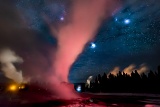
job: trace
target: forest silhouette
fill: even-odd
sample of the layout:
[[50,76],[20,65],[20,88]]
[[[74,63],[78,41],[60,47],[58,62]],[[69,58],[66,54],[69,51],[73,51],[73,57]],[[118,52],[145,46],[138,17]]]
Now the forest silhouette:
[[154,72],[151,70],[147,73],[138,74],[137,70],[132,71],[132,73],[130,75],[120,71],[115,75],[114,75],[111,73],[107,75],[105,72],[102,76],[99,73],[97,77],[96,75],[95,81],[91,83],[91,87],[87,88],[86,87],[86,91],[95,92],[102,92],[125,93],[160,93],[160,66],[158,66],[158,68],[156,72]]

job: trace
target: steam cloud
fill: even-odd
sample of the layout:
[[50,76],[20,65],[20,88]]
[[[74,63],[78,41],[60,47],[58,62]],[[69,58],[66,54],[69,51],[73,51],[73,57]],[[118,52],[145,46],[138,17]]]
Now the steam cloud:
[[94,37],[98,29],[98,28],[104,19],[106,19],[107,16],[110,15],[113,10],[114,5],[115,1],[111,0],[84,0],[86,1],[80,0],[75,0],[77,1],[73,1],[73,5],[69,24],[65,25],[61,25],[63,26],[59,28],[58,32],[55,32],[55,29],[51,28],[54,36],[55,34],[58,42],[58,45],[55,57],[55,61],[53,70],[55,71],[55,75],[62,81],[68,81],[68,73],[71,66],[74,62],[78,56],[82,51],[86,43],[92,40],[93,40]]
[[93,76],[89,76],[85,84],[85,87],[90,88],[90,84],[93,78]]
[[[72,4],[70,15],[65,18],[69,20],[68,22],[58,26],[58,30],[51,24],[49,24],[50,26],[51,31],[55,36],[57,39],[57,49],[55,55],[53,59],[54,61],[52,70],[54,71],[54,75],[52,76],[50,81],[54,81],[59,82],[63,81],[68,82],[68,78],[69,70],[72,65],[77,58],[78,56],[83,50],[86,43],[93,40],[95,35],[96,35],[98,29],[103,20],[110,16],[111,14],[117,6],[117,4],[118,4],[116,0],[72,0],[73,6]],[[66,96],[72,96],[71,92],[67,89],[69,91],[63,93],[63,96],[65,96],[64,94],[68,94]]]
[[136,68],[136,65],[132,64],[130,65],[123,70],[125,74],[126,73],[129,74],[130,76],[132,71],[137,70],[138,73],[141,74],[146,72],[150,69],[146,66],[148,65],[142,64],[138,67],[140,68]]
[[[145,64],[141,64],[137,69],[137,66],[133,64],[130,65],[122,70],[123,72],[129,75],[131,75],[132,71],[138,70],[136,71],[140,74],[148,72],[149,69],[147,65]],[[117,74],[120,70],[120,68],[119,67],[115,67],[112,71],[110,71],[111,74],[116,75],[117,75]]]
[[5,49],[0,52],[0,57],[1,69],[6,77],[13,80],[14,81],[18,83],[22,83],[23,81],[22,71],[21,70],[17,70],[13,63],[22,63],[23,61],[23,59],[15,54],[16,53],[9,49]]
[[115,67],[114,69],[109,72],[109,74],[112,73],[110,74],[117,75],[120,70],[120,67]]

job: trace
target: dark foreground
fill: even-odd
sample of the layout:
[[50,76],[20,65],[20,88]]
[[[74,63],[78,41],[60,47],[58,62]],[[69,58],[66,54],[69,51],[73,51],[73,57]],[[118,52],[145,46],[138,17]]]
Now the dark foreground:
[[94,94],[84,93],[80,93],[78,94],[82,97],[81,98],[69,100],[64,100],[60,99],[48,94],[46,95],[40,93],[26,92],[23,92],[19,93],[1,93],[0,96],[0,107],[160,107],[160,95],[148,94],[128,94],[122,93],[124,94],[112,93],[113,94],[105,93]]

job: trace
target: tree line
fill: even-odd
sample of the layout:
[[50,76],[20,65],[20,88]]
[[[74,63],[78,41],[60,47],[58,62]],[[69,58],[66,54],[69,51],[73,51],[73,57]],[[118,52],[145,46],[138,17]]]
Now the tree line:
[[86,89],[87,91],[96,92],[110,92],[127,93],[160,93],[160,66],[158,66],[157,72],[153,72],[151,69],[148,73],[149,74],[144,73],[140,74],[136,71],[138,70],[132,71],[132,73],[130,75],[123,72],[119,71],[120,72],[116,74],[118,75],[113,75],[111,72],[108,76],[105,72],[101,77],[100,73],[97,77],[96,75],[95,81],[91,83],[91,87]]

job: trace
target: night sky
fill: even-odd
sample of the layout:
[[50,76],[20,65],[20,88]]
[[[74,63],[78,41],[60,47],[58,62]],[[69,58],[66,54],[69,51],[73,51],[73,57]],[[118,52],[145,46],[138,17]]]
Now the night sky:
[[[74,65],[71,73],[70,78],[74,80],[77,78],[83,78],[84,77],[79,77],[79,75],[90,75],[99,74],[97,73],[103,74],[103,72],[108,72],[114,68],[116,66],[120,67],[122,71],[123,69],[131,64],[136,64],[138,68],[141,64],[147,64],[148,67],[154,70],[155,70],[160,63],[160,28],[160,6],[159,8],[160,2],[153,0],[126,0],[123,5],[121,9],[115,14],[114,13],[110,20],[105,21],[99,31],[96,38],[93,42],[96,46],[94,47],[91,43],[80,56],[79,58]],[[72,78],[72,77],[76,77],[76,78]]]
[[[120,8],[117,12],[113,12],[111,17],[103,22],[94,40],[86,44],[85,48],[71,68],[69,76],[69,80],[72,82],[83,82],[91,75],[103,74],[104,72],[108,73],[115,67],[120,67],[120,70],[122,70],[129,65],[134,64],[138,67],[142,64],[144,64],[155,71],[160,62],[160,2],[155,0],[122,0]],[[29,75],[32,74],[38,76],[38,74],[33,72],[46,72],[52,62],[49,56],[52,51],[56,45],[56,39],[50,34],[49,29],[46,24],[44,20],[44,13],[50,21],[48,22],[57,25],[66,21],[68,17],[66,17],[69,13],[69,8],[67,8],[71,5],[68,1],[70,0],[55,0],[47,2],[47,3],[42,0],[20,0],[10,1],[1,3],[0,5],[3,5],[0,11],[2,17],[0,19],[0,48],[9,47],[16,51],[24,60],[24,64],[21,68],[23,69],[25,75]],[[17,15],[15,11],[21,13]],[[14,32],[13,34],[7,32]]]

